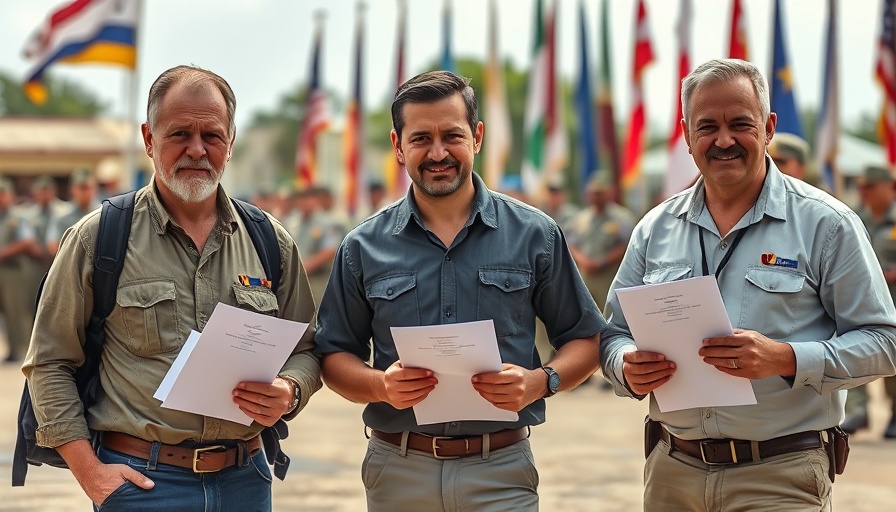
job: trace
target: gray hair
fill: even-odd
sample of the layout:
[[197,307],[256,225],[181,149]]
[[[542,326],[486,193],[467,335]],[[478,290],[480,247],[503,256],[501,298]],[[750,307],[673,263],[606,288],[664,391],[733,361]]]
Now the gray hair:
[[742,76],[748,78],[751,82],[762,112],[763,121],[767,121],[771,112],[768,86],[764,77],[759,70],[752,63],[737,59],[713,59],[699,66],[683,79],[681,97],[683,114],[686,125],[689,121],[691,99],[697,87],[710,82],[732,80]]
[[226,81],[218,75],[210,71],[198,67],[181,65],[167,70],[160,75],[151,86],[148,99],[147,110],[147,122],[149,129],[153,129],[162,100],[169,90],[175,85],[182,83],[192,86],[204,83],[211,83],[220,91],[225,101],[229,127],[228,135],[232,137],[235,132],[235,118],[236,100],[234,92]]

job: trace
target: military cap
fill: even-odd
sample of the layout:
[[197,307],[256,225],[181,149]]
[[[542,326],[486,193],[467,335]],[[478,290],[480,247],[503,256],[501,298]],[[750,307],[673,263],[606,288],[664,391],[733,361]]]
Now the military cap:
[[807,163],[809,159],[809,146],[807,142],[799,136],[789,133],[779,132],[781,133],[775,133],[771,141],[768,146],[768,152],[771,157],[783,159],[793,158],[803,164]]

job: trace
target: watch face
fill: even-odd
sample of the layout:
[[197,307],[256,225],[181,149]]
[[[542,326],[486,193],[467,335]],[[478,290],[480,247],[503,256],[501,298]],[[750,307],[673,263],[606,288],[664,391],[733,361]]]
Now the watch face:
[[548,386],[552,393],[555,393],[559,389],[560,385],[560,379],[559,375],[555,372],[551,372],[548,377]]

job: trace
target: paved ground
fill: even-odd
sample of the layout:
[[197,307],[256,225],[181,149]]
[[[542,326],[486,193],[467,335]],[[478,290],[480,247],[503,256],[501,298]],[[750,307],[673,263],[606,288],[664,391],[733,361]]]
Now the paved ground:
[[[548,404],[548,423],[533,429],[532,442],[540,473],[541,510],[551,512],[627,512],[641,510],[642,474],[642,422],[646,404],[616,397],[590,384],[578,390],[553,397]],[[284,448],[294,459],[286,482],[274,481],[274,502],[276,511],[354,512],[366,509],[358,470],[366,447],[360,419],[361,406],[349,403],[325,389],[314,396],[309,406],[291,425],[291,435]],[[43,467],[30,469],[28,486],[10,489],[10,459],[15,437],[15,418],[23,378],[15,365],[1,365],[0,386],[7,391],[0,398],[0,470],[0,511],[50,511],[89,510],[90,506],[77,484],[67,471]],[[835,487],[835,511],[874,512],[893,510],[896,502],[896,442],[881,441],[880,434],[889,416],[881,403],[882,386],[871,389],[874,406],[871,431],[854,435],[851,457],[846,474],[838,477]]]

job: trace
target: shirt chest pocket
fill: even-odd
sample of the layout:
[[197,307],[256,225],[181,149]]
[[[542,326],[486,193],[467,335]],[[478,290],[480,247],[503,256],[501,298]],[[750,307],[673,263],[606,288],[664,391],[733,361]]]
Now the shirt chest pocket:
[[680,280],[691,277],[692,269],[691,265],[668,265],[650,271],[645,273],[642,279],[644,284],[656,284]]
[[760,267],[755,267],[747,269],[740,324],[745,328],[758,331],[774,339],[788,338],[793,332],[796,321],[802,312],[806,311],[804,301],[810,299],[803,293],[807,276],[799,272]]
[[417,326],[421,324],[415,273],[392,274],[367,283],[365,289],[367,300],[374,312],[374,316],[385,325],[394,326]]
[[529,293],[531,282],[531,272],[526,270],[512,269],[480,269],[477,308],[477,320],[493,319],[497,337],[511,336],[521,331],[524,309]]
[[246,287],[240,284],[233,284],[232,287],[236,302],[236,306],[242,309],[270,316],[276,316],[279,310],[279,307],[276,295],[268,288],[261,286]]
[[173,351],[180,348],[182,339],[178,312],[176,287],[173,281],[163,280],[154,280],[131,283],[118,288],[116,302],[120,309],[121,322],[107,322],[107,329],[113,331],[120,326],[123,332],[114,333],[118,339],[123,339],[135,355],[146,356]]

